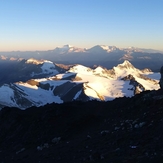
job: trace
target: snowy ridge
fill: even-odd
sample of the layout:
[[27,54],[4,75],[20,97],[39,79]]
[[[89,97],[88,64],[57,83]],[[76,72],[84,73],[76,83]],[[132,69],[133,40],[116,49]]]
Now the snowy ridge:
[[37,60],[33,58],[31,58],[27,60],[26,63],[31,64],[37,64],[35,65],[43,64],[45,62],[41,60]]
[[139,74],[143,74],[141,70],[140,72],[140,70],[135,68],[129,61],[125,60],[122,64],[120,64],[115,67],[113,67],[113,71],[115,72],[117,78],[122,78],[130,74],[138,75]]
[[53,70],[57,71],[55,69],[55,65],[50,61],[44,61],[42,66],[41,67],[41,68],[43,72],[47,72],[50,73],[55,71]]
[[108,51],[106,52],[111,52],[116,50],[119,49],[115,46],[110,46],[104,45],[100,45],[100,46],[102,49]]
[[46,60],[38,60],[31,58],[27,60],[26,63],[29,64],[40,65],[40,67],[42,71],[43,72],[38,73],[34,73],[34,71],[31,75],[33,78],[34,75],[47,74],[55,75],[59,73],[56,69],[56,67],[53,63],[53,62]]
[[[142,71],[136,68],[128,61],[124,61],[123,63],[118,65],[110,70],[100,67],[100,66],[94,69],[81,65],[76,65],[72,67],[66,72],[61,74],[57,74],[47,78],[33,79],[29,80],[26,82],[17,82],[13,84],[4,85],[0,87],[0,104],[3,106],[11,106],[18,107],[22,109],[33,106],[41,106],[51,102],[59,103],[76,100],[80,100],[84,101],[96,99],[97,100],[106,101],[125,96],[128,97],[134,96],[136,94],[146,90],[156,90],[160,88],[158,83],[159,83],[160,74],[147,71]],[[44,61],[42,64],[43,71],[51,70],[51,72],[55,71],[55,66],[52,66],[52,62]]]
[[115,46],[103,45],[96,45],[92,47],[88,48],[84,48],[76,47],[72,45],[66,44],[68,45],[64,45],[61,47],[57,47],[53,50],[56,52],[61,54],[64,53],[80,52],[88,52],[93,50],[95,53],[97,49],[97,52],[102,52],[104,51],[108,53],[113,52],[123,51],[127,53],[138,52],[142,52],[155,53],[159,52],[157,53],[163,53],[163,51],[156,50],[152,49],[144,49],[136,47],[130,47],[120,48]]
[[[133,76],[138,83],[144,86],[145,90],[148,90],[159,89],[158,80],[159,76],[156,80],[151,80],[147,78],[141,78],[145,75],[151,74],[151,72],[146,72],[145,74],[140,70],[135,68],[129,61],[125,61],[121,64],[109,71],[105,70],[101,67],[98,67],[94,70],[91,69],[87,67],[79,65],[75,66],[68,71],[77,73],[77,77],[81,79],[80,82],[85,82],[84,86],[85,94],[91,98],[92,99],[96,99],[103,100],[107,101],[118,97],[122,97],[125,96],[130,97],[134,95],[134,86],[130,84],[130,81],[125,81],[121,79],[123,78],[130,74],[133,74]],[[138,88],[141,92],[140,88]]]

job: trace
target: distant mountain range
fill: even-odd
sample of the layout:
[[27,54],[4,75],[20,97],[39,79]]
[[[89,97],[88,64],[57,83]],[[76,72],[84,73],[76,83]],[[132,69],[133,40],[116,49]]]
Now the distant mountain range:
[[[48,103],[59,103],[68,102],[76,100],[83,101],[95,100],[104,101],[109,101],[121,97],[131,97],[137,94],[146,90],[156,90],[160,88],[158,83],[160,78],[160,73],[155,73],[148,69],[141,70],[134,67],[130,62],[126,60],[122,63],[115,66],[111,69],[107,69],[101,66],[97,66],[93,69],[89,67],[84,66],[80,64],[73,65],[66,67],[59,65],[47,60],[37,60],[32,58],[27,60],[23,60],[19,62],[6,73],[1,74],[7,77],[1,78],[0,95],[0,104],[1,108],[5,106],[13,107],[17,107],[23,109],[33,106],[40,106],[44,105]],[[68,49],[72,49],[69,46]],[[100,47],[94,47],[95,49]]]
[[68,45],[64,45],[63,47],[58,47],[53,50],[43,51],[27,51],[23,52],[19,51],[7,52],[0,52],[0,60],[1,62],[8,61],[19,61],[23,59],[35,58],[41,60],[39,59],[49,60],[56,63],[73,64],[77,63],[80,64],[87,66],[100,65],[110,69],[111,68],[116,65],[123,62],[124,60],[128,60],[129,61],[137,67],[141,69],[147,67],[153,70],[154,71],[158,71],[161,66],[163,65],[162,60],[163,62],[163,52],[161,51],[150,49],[145,49],[132,47],[124,48],[119,48],[115,46],[99,45],[97,45],[93,47],[88,49],[86,48],[80,48]]

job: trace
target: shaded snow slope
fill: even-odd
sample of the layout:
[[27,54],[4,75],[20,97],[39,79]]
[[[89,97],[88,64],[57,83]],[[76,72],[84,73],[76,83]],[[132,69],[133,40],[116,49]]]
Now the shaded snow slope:
[[56,68],[56,67],[53,63],[53,62],[46,60],[38,60],[31,58],[27,60],[26,63],[29,64],[39,65],[41,70],[41,72],[35,73],[37,72],[32,72],[31,76],[39,75],[44,74],[55,75],[59,73]]
[[41,79],[33,79],[26,82],[18,82],[13,84],[5,85],[1,86],[0,89],[1,94],[0,95],[0,104],[6,106],[18,107],[22,109],[24,109],[33,106],[41,106],[46,104],[55,102],[56,103],[61,103],[67,101],[72,101],[75,97],[76,101],[79,97],[82,101],[83,100],[85,99],[79,96],[82,95],[82,91],[83,87],[82,83],[78,83],[72,82],[68,80],[56,80],[53,78],[43,78]]

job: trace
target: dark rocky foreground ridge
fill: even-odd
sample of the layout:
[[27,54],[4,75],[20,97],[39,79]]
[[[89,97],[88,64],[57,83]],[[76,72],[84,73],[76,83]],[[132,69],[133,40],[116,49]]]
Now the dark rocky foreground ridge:
[[96,101],[84,102],[75,102],[59,104],[49,104],[43,107],[38,108],[34,107],[25,110],[25,111],[15,108],[3,108],[0,112],[0,163],[25,163],[29,162],[33,163],[82,163],[95,162],[99,163],[103,162],[110,163],[133,163],[131,162],[140,163],[148,161],[148,163],[159,162],[163,163],[163,93],[161,89],[157,91],[147,91],[130,98],[121,98],[108,102],[100,102]]

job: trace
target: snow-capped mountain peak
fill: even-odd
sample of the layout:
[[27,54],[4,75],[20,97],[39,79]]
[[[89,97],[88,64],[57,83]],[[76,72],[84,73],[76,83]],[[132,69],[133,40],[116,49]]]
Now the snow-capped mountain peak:
[[78,52],[85,52],[85,49],[76,47],[71,45],[67,45],[69,44],[65,45],[64,46],[55,48],[54,51],[58,53],[59,54],[69,53]]
[[26,63],[29,64],[34,64],[38,65],[43,64],[48,64],[52,65],[53,64],[54,66],[53,62],[46,60],[39,60],[31,58],[27,60]]
[[97,73],[101,73],[105,70],[100,66],[99,66],[93,71]]
[[104,45],[100,45],[100,46],[102,49],[107,51],[108,52],[114,51],[118,49],[116,46],[110,46]]
[[32,58],[29,59],[25,62],[28,64],[35,64],[36,65],[43,64],[44,61],[43,60],[39,60]]
[[37,66],[37,69],[40,69],[38,73],[37,71],[37,73],[33,71],[31,74],[32,77],[36,75],[46,74],[53,75],[51,74],[55,75],[59,73],[56,69],[56,67],[54,63],[50,61],[46,60],[38,60],[31,58],[29,59],[24,63],[29,64],[33,64]]
[[113,67],[113,70],[116,75],[116,77],[121,78],[123,78],[128,75],[131,74],[138,76],[140,74],[142,74],[142,72],[138,69],[133,66],[129,61],[125,60],[122,64],[118,64],[116,67]]
[[29,64],[42,65],[41,68],[44,72],[46,72],[50,70],[55,69],[55,64],[54,66],[53,62],[46,60],[38,60],[31,58],[27,60],[26,63]]
[[[160,74],[156,73],[150,74],[144,73],[140,70],[135,68],[129,61],[125,61],[117,66],[110,70],[105,69],[99,66],[95,69],[90,68],[82,65],[76,65],[70,68],[68,71],[61,74],[55,69],[55,65],[51,62],[46,60],[38,62],[37,60],[30,59],[27,63],[36,63],[38,64],[31,67],[36,67],[37,71],[32,74],[37,73],[36,75],[40,74],[42,77],[36,78],[38,79],[31,78],[26,81],[22,82],[17,82],[12,84],[2,85],[0,88],[0,106],[12,106],[22,108],[26,108],[34,105],[39,106],[54,102],[60,103],[68,101],[79,100],[85,100],[85,101],[94,99],[99,100],[105,101],[112,100],[116,98],[125,96],[128,97],[134,96],[134,94],[141,92],[145,90],[155,90],[159,89],[158,79]],[[41,70],[38,73],[38,69]],[[151,75],[151,79],[149,78]],[[30,64],[27,65],[31,66]]]
[[72,68],[70,68],[69,72],[79,73],[86,74],[92,74],[91,70],[92,72],[92,69],[91,68],[81,65],[77,65],[73,66]]
[[125,60],[122,64],[118,64],[116,67],[123,69],[135,69],[135,67],[127,60]]
[[41,70],[42,68],[43,72],[49,72],[47,71],[53,72],[55,69],[55,64],[54,66],[53,62],[49,61],[45,60],[47,61],[44,61],[42,67],[41,65]]
[[92,48],[88,49],[87,50],[87,51],[95,53],[100,53],[98,54],[102,53],[100,54],[104,53],[108,53],[113,52],[113,51],[117,53],[120,49],[115,46],[100,45],[99,45],[94,46]]

